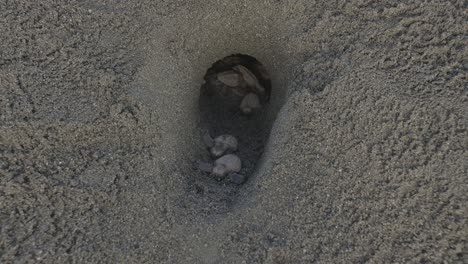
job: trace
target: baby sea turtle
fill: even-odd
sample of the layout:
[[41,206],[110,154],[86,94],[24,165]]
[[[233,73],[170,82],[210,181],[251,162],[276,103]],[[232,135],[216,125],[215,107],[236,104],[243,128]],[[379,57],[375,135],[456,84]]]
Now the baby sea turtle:
[[214,144],[210,151],[211,154],[215,157],[219,157],[228,152],[232,152],[236,151],[238,146],[238,142],[236,138],[234,136],[230,135],[223,135],[216,137],[214,140]]
[[258,95],[257,95],[254,93],[250,93],[246,95],[241,102],[240,107],[242,113],[246,114],[250,114],[255,110],[261,107]]
[[234,183],[235,184],[240,185],[244,183],[247,179],[247,177],[245,175],[234,172],[233,172],[228,175],[230,182]]
[[[264,103],[268,102],[271,94],[271,78],[263,65],[253,57],[241,54],[235,54],[226,57],[214,63],[208,70],[204,78],[206,83],[202,87],[202,94],[211,95],[217,94],[224,95],[229,95],[230,93],[239,96],[244,96],[251,92],[258,93],[259,95],[260,102]],[[242,85],[242,82],[248,83],[250,85]]]
[[212,162],[204,161],[198,161],[197,164],[197,168],[201,171],[205,172],[210,173],[212,172],[213,168],[214,167]]
[[[242,113],[247,114],[251,114],[255,109],[259,109],[261,106],[259,96],[263,96],[265,94],[265,90],[259,82],[255,75],[249,70],[245,67],[241,65],[237,65],[232,68],[235,70],[231,70],[224,72],[218,73],[218,80],[219,80],[226,85],[233,88],[232,93],[243,97],[243,98],[240,104],[240,109]],[[246,90],[249,93],[245,95]]]
[[237,72],[232,70],[228,70],[228,71],[221,72],[217,74],[217,79],[223,83],[224,84],[230,87],[236,87],[242,85],[243,80],[241,75]]
[[245,67],[241,65],[237,65],[232,68],[233,70],[224,71],[217,74],[217,79],[224,84],[232,88],[233,88],[233,92],[241,96],[243,92],[250,91],[254,92],[260,95],[264,95],[265,91],[264,87],[260,84],[257,78],[250,70]]
[[256,76],[247,68],[242,65],[237,65],[232,68],[242,76],[242,80],[244,81],[246,85],[256,93],[260,95],[264,95],[265,91],[263,87],[259,82]]
[[212,148],[214,145],[214,140],[211,136],[208,131],[205,131],[202,136],[203,143],[209,148]]
[[210,153],[215,157],[219,157],[228,152],[232,152],[236,151],[238,147],[238,143],[237,139],[233,136],[228,134],[218,136],[214,140],[208,132],[204,132],[206,133],[203,133],[202,139],[205,145],[210,149]]
[[223,177],[231,173],[236,173],[240,171],[241,169],[241,161],[239,157],[233,154],[227,154],[216,160],[213,167],[212,172],[213,175],[219,177]]
[[[242,166],[242,162],[238,156],[233,154],[227,154],[218,159],[214,163],[207,161],[198,161],[197,168],[204,172],[207,172],[219,177],[223,177],[229,174],[233,173],[237,173],[241,170]],[[233,178],[238,178],[240,175],[233,175]]]
[[205,139],[204,139],[206,146],[210,148],[210,153],[215,157],[220,157],[224,154],[229,152],[233,152],[237,150],[237,144],[238,146],[237,140],[234,136],[230,135],[223,135],[219,136],[214,139],[210,140],[210,138],[209,134],[204,136]]
[[204,161],[198,161],[197,167],[202,171],[211,174],[219,179],[223,179],[224,177],[228,176],[229,181],[233,183],[238,185],[242,184],[246,181],[247,177],[245,175],[238,173],[241,169],[241,161],[239,157],[233,154],[228,154],[218,159],[214,162]]

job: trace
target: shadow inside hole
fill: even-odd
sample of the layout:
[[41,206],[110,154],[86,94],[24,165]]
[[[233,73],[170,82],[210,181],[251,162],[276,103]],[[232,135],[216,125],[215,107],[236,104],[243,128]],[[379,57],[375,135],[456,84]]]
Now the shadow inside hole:
[[[199,100],[200,120],[202,134],[208,132],[211,137],[215,138],[221,135],[232,135],[238,140],[238,149],[233,153],[241,159],[242,164],[242,168],[239,174],[245,176],[247,180],[254,171],[256,164],[263,152],[264,148],[269,132],[270,127],[267,120],[267,107],[271,94],[271,80],[269,75],[264,67],[258,60],[251,56],[240,54],[235,54],[226,57],[216,62],[208,69],[204,79],[204,83],[201,87],[201,92]],[[238,65],[241,65],[250,71],[256,78],[263,89],[263,92],[259,92],[248,85],[230,86],[220,81],[219,74],[231,71],[238,72]],[[248,93],[253,93],[257,94],[260,102],[260,108],[256,109],[250,114],[246,114],[242,112],[240,106],[242,101]],[[213,161],[217,159],[210,156],[209,151],[206,151],[206,156],[201,159]]]

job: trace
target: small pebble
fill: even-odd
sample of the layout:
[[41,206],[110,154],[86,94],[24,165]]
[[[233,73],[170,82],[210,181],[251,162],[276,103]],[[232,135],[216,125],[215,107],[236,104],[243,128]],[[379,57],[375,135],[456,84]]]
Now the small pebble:
[[241,161],[239,157],[233,154],[229,154],[220,158],[215,161],[215,165],[212,171],[212,174],[219,177],[223,177],[232,172],[239,172],[241,169]]
[[211,149],[211,154],[216,157],[220,157],[227,152],[237,151],[238,144],[237,140],[234,136],[230,135],[223,135],[216,137],[214,140],[214,145]]

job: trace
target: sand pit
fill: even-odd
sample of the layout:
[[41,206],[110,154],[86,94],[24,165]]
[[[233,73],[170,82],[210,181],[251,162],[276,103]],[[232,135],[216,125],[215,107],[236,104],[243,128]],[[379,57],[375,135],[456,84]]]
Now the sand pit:
[[[468,257],[468,166],[468,93],[467,6],[463,1],[415,3],[352,1],[340,4],[324,1],[140,1],[105,0],[101,1],[18,1],[0,3],[0,57],[0,263],[444,263],[463,263]],[[242,115],[227,118],[224,114],[207,114],[223,108],[205,103],[201,89],[205,75],[214,62],[233,54],[246,54],[260,61],[271,77],[271,96],[259,115],[248,118]],[[239,139],[239,154],[248,179],[242,185],[219,181],[198,170],[196,161],[209,155],[201,133],[207,128],[213,137],[230,132]]]
[[[253,57],[242,54],[234,54],[217,61],[208,70],[200,89],[199,107],[200,115],[200,134],[204,133],[208,136],[214,135],[215,142],[218,138],[218,143],[222,143],[220,136],[230,138],[233,143],[232,152],[240,158],[243,167],[236,178],[249,178],[253,173],[258,160],[263,152],[270,130],[272,121],[279,107],[270,105],[272,89],[270,76],[264,65]],[[228,85],[219,80],[219,76],[225,76],[225,72],[229,74],[236,80]],[[243,79],[242,74],[237,71],[237,67],[243,67],[242,70],[250,75],[252,84],[251,86]],[[254,98],[256,106],[246,112],[242,109],[248,105],[249,98]],[[211,159],[205,155],[199,159],[207,160]],[[211,151],[212,157],[216,152]]]

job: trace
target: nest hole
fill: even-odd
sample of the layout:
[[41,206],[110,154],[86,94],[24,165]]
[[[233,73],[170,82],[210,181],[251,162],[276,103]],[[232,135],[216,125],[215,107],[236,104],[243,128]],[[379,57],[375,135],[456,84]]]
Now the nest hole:
[[[270,126],[268,122],[268,108],[272,90],[271,78],[264,65],[255,58],[244,54],[233,54],[215,62],[207,71],[204,77],[204,82],[201,87],[199,102],[201,131],[202,135],[207,133],[213,138],[223,135],[232,135],[238,140],[238,147],[234,154],[241,158],[242,168],[240,172],[248,181],[255,169],[256,165],[262,154],[269,134]],[[258,103],[246,103],[246,96],[256,97]],[[207,150],[205,159],[214,160]]]

